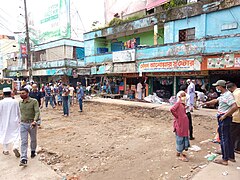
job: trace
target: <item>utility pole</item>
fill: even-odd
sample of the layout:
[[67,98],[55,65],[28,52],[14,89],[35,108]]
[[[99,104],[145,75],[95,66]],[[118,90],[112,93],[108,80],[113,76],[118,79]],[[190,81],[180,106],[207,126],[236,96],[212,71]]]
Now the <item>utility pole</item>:
[[25,16],[26,32],[26,38],[27,54],[27,68],[29,72],[29,81],[32,81],[33,80],[32,73],[32,68],[31,55],[31,51],[29,34],[28,19],[27,9],[27,5],[26,0],[24,0],[24,6]]

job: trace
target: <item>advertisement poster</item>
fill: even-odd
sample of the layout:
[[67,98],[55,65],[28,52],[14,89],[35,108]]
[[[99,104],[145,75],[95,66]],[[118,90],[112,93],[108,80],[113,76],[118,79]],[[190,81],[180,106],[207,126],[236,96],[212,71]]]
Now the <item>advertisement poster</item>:
[[234,67],[236,68],[240,68],[240,57],[236,57],[234,63]]
[[233,68],[240,67],[239,60],[240,62],[240,58],[238,57],[234,57],[234,54],[226,54],[226,55],[219,57],[208,58],[207,61],[207,69],[218,69],[229,68]]

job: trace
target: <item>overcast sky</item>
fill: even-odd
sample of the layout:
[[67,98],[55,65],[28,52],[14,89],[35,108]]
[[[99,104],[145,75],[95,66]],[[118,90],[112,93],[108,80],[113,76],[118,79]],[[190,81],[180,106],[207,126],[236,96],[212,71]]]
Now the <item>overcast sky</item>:
[[[14,31],[15,32],[22,31],[24,30],[24,17],[19,14],[24,14],[23,7],[24,1],[22,0],[0,0],[0,34],[12,35]],[[82,21],[83,25],[79,24],[80,28],[84,28],[80,26],[84,26],[85,31],[90,31],[91,29],[92,22],[97,21],[104,22],[104,0],[71,0],[75,7],[71,7],[71,10],[77,9],[79,13],[79,15]],[[27,0],[28,6],[28,12],[37,12],[41,9],[37,3],[40,3],[44,1],[32,0]]]

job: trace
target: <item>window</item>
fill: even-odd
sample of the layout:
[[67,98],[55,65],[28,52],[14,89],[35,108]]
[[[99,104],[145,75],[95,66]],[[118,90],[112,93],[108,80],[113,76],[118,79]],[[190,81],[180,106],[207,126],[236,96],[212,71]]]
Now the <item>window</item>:
[[188,28],[190,29],[179,30],[179,42],[187,41],[192,40],[196,39],[195,38],[195,28]]
[[39,50],[41,51],[37,51],[31,55],[33,55],[33,61],[35,62],[46,61],[46,50]]
[[153,9],[150,9],[146,11],[146,15],[154,14],[155,12],[155,8],[151,8]]
[[73,47],[73,59],[75,59],[76,61],[77,57],[76,47]]
[[73,59],[84,60],[84,56],[85,56],[84,52],[84,48],[80,47],[75,47],[74,45],[73,50]]

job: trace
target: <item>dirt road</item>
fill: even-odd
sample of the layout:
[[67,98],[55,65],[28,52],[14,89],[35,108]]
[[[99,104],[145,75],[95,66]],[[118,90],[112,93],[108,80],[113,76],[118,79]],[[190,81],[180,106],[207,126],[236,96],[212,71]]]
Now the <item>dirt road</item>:
[[181,178],[188,179],[201,169],[201,165],[205,165],[208,161],[204,158],[210,151],[214,151],[218,145],[213,143],[200,143],[200,142],[213,137],[216,127],[216,121],[214,117],[198,116],[193,116],[194,134],[197,140],[191,141],[191,145],[198,145],[203,149],[199,152],[189,151],[187,153],[190,158],[190,162],[182,162],[177,159],[175,155],[175,138],[172,129],[172,115],[167,111],[163,111],[155,109],[148,109],[140,107],[135,107],[121,106],[91,102],[84,102],[84,112],[80,113],[77,106],[71,108],[71,112],[70,117],[62,117],[61,109],[48,109],[42,111],[43,125],[39,132],[39,145],[42,149],[38,158],[53,168],[57,173],[71,177],[75,176],[83,179],[92,180],[113,180],[136,179],[140,180],[161,179],[171,179],[173,180]]

